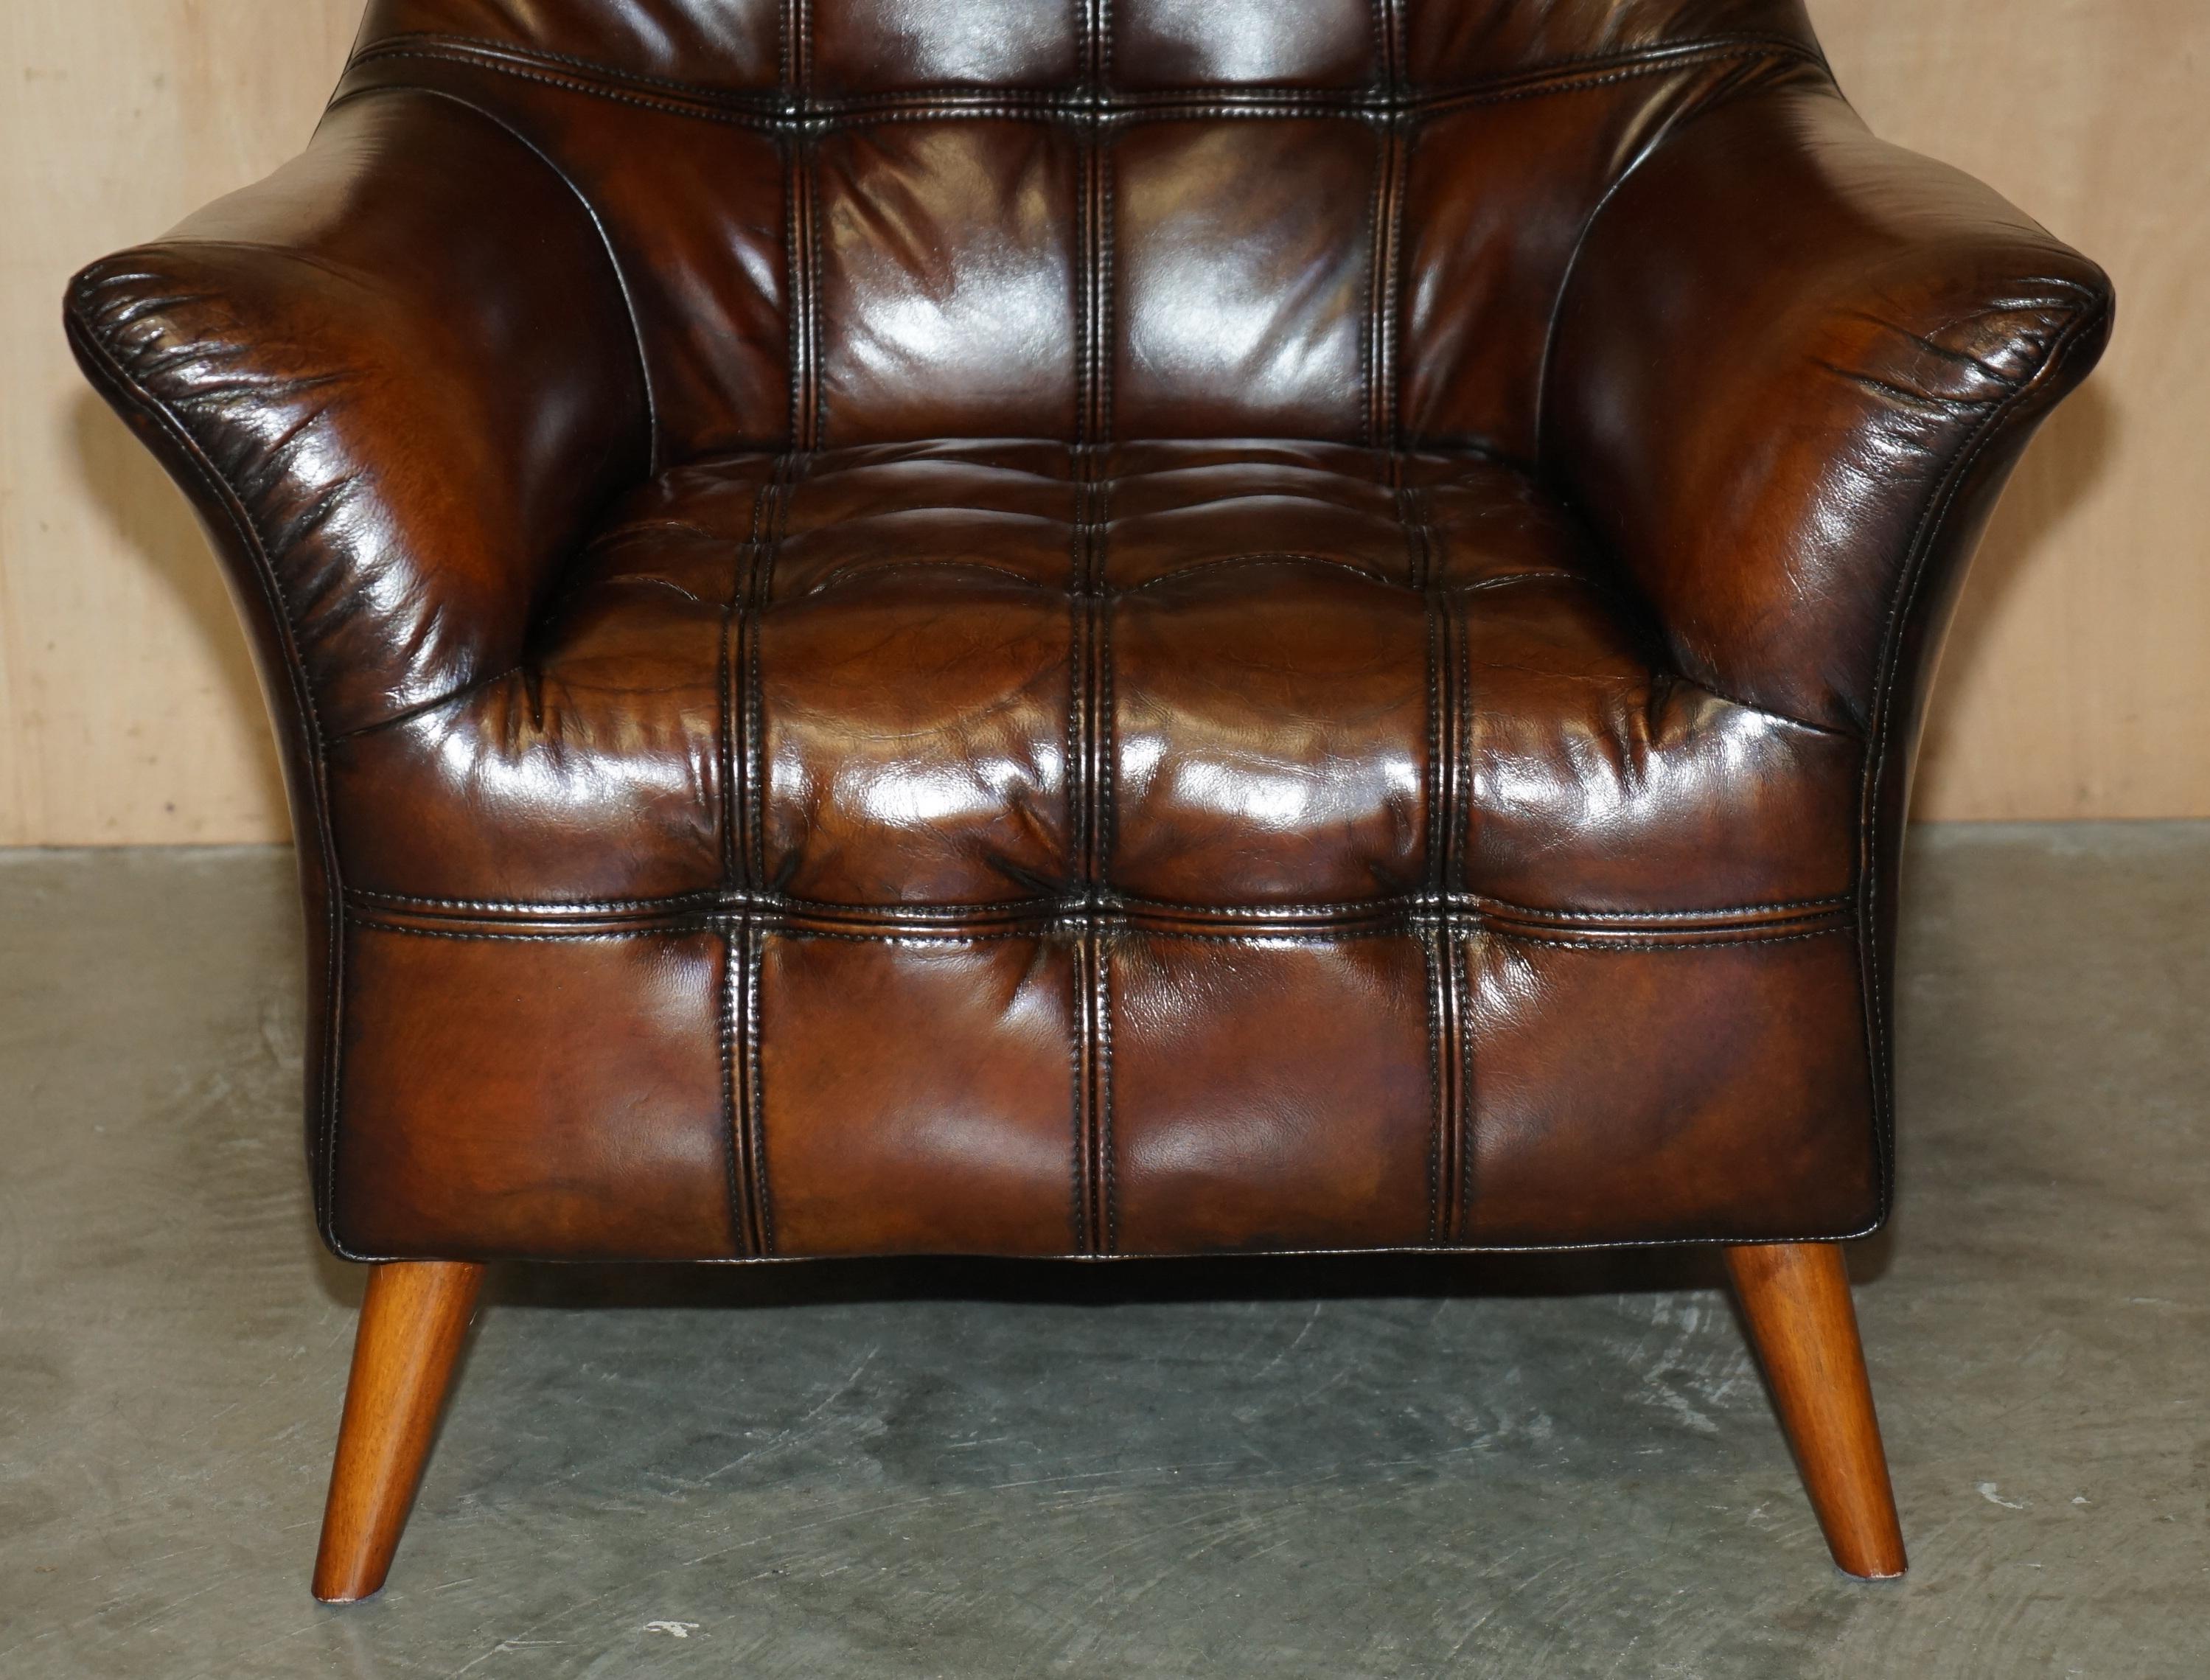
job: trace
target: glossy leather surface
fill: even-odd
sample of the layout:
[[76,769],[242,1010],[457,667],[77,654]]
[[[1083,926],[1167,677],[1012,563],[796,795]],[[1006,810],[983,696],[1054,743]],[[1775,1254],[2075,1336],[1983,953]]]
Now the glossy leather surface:
[[353,1255],[714,1258],[920,1251],[1084,1254],[1834,1237],[1877,1224],[1888,1200],[1888,946],[1908,772],[1935,647],[1973,539],[2032,426],[2092,363],[2110,316],[2101,273],[1974,182],[1873,140],[1835,93],[1792,0],[377,0],[329,115],[300,161],[72,285],[68,322],[86,369],[192,493],[231,569],[287,745],[318,988],[309,1130],[325,1236]]

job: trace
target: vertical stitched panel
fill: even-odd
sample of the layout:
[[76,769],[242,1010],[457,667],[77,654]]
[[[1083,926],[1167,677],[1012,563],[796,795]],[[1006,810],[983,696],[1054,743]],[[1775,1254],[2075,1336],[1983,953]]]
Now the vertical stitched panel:
[[1534,454],[1538,389],[1552,310],[1585,220],[1642,147],[1706,86],[1709,66],[1564,86],[1530,96],[1493,95],[1447,108],[1420,122],[1407,156],[1404,187],[1402,423],[1407,442],[1475,443],[1523,460]]
[[1345,89],[1362,88],[1377,79],[1377,40],[1373,0],[1116,0],[1114,47],[1115,84],[1123,89],[1144,91],[1223,84]]
[[407,33],[430,33],[529,45],[550,52],[617,65],[629,71],[725,90],[765,91],[776,86],[783,15],[796,0],[625,0],[624,3],[577,0],[565,3],[510,0],[371,0],[359,38],[365,44]]
[[1075,435],[1075,206],[1080,164],[1072,136],[1055,124],[999,120],[897,122],[825,134],[818,142],[822,407],[825,435],[839,444],[931,436],[1017,436],[1071,438]]
[[1426,1241],[1434,1127],[1422,951],[1407,933],[1307,942],[1290,940],[1189,938],[1128,930],[1111,940],[1114,1105],[1112,1150],[1119,1204],[1118,1251],[1136,1254],[1247,1249],[1416,1246]]
[[1201,565],[1121,597],[1117,604],[1114,734],[1116,801],[1126,814],[1111,858],[1114,886],[1134,896],[1184,903],[1291,903],[1352,902],[1418,891],[1424,875],[1425,698],[1412,677],[1421,668],[1425,635],[1420,596],[1345,569],[1283,556],[1262,562]]
[[1686,683],[1651,677],[1647,650],[1612,598],[1579,579],[1552,576],[1447,593],[1458,617],[1467,791],[1457,806],[1471,813],[1471,829],[1455,855],[1448,885],[1516,903],[1603,909],[1710,906],[1716,881],[1732,903],[1786,902],[1845,894],[1852,883],[1854,800],[1862,748],[1855,740],[1758,712]]
[[[542,636],[529,668],[507,672],[387,726],[334,741],[326,758],[331,798],[347,817],[336,841],[348,886],[462,898],[542,898],[550,887],[567,898],[681,893],[712,885],[719,869],[724,791],[717,752],[718,702],[713,679],[721,625],[717,606],[659,589],[640,602],[637,590],[578,589],[556,629]],[[437,817],[394,789],[435,789]],[[606,843],[609,807],[620,810],[623,844]]]
[[848,0],[813,5],[815,91],[830,97],[925,87],[1030,89],[1065,86],[1078,75],[1078,39],[1074,12],[1061,0]]
[[1067,777],[1060,729],[1072,662],[1065,600],[1059,591],[952,562],[848,571],[841,580],[767,609],[760,632],[759,704],[764,766],[761,884],[803,898],[837,903],[999,903],[1036,897],[1064,877],[1068,861]]
[[723,1085],[716,1048],[722,940],[709,933],[555,938],[450,937],[381,929],[349,926],[341,1124],[337,1141],[335,1231],[352,1252],[403,1258],[556,1254],[572,1259],[714,1259],[731,1256]]
[[1104,593],[1113,483],[1111,452],[1094,446],[1077,449],[1067,590],[1074,648],[1067,733],[1069,759],[1070,882],[1084,900],[1074,914],[1075,975],[1072,1116],[1075,1149],[1076,1235],[1082,1252],[1112,1253],[1117,1228],[1111,1157],[1112,1100],[1110,982],[1098,910],[1107,884],[1113,787],[1110,706],[1112,600]]
[[1540,63],[1652,48],[1671,42],[1739,33],[1797,39],[1808,46],[1812,39],[1800,0],[1402,0],[1410,68],[1416,83],[1434,83],[1505,75]]
[[1372,264],[1371,218],[1380,138],[1369,124],[1346,118],[1141,123],[1128,129],[1115,146],[1112,189],[1116,220],[1113,275],[1114,427],[1122,437],[1269,436],[1359,440],[1369,423],[1366,368]]
[[1467,935],[1478,1086],[1470,1171],[1474,1194],[1463,1240],[1481,1243],[1555,1241],[1559,1231],[1599,1233],[1610,1241],[1843,1235],[1869,1224],[1876,1209],[1878,1166],[1854,940],[1845,931],[1802,937],[1646,950],[1579,948],[1571,941]]
[[1070,941],[1050,937],[883,940],[776,933],[766,937],[759,970],[764,1164],[773,1184],[776,1245],[782,1254],[945,1253],[1057,1255],[1070,1249],[1068,1089],[1070,1024],[1077,983]]
[[[722,888],[727,892],[758,884],[760,763],[757,714],[759,612],[766,556],[771,553],[788,507],[798,459],[788,453],[776,458],[770,474],[756,487],[746,539],[735,549],[723,602],[719,678],[722,695],[719,740],[725,798]],[[747,1254],[772,1252],[753,1127],[758,1091],[756,1016],[753,1006],[756,942],[747,919],[727,931],[717,1029],[725,1097],[724,1122],[728,1133],[730,1220]]]

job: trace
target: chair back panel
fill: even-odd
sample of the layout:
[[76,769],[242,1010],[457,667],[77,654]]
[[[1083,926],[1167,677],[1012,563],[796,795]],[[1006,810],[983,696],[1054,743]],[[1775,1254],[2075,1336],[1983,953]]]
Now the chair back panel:
[[1822,74],[1798,0],[374,0],[341,95],[420,86],[464,102],[537,148],[594,207],[637,311],[666,453],[679,457],[740,447],[808,448],[942,436],[1032,436],[1090,444],[1139,436],[1280,436],[1379,444],[1464,444],[1532,456],[1550,311],[1591,212],[1659,135],[1734,89],[1785,75]]

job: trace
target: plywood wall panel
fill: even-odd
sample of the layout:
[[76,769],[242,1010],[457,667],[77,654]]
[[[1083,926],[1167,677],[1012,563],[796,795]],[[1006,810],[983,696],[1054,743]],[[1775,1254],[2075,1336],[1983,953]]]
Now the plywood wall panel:
[[[1941,818],[2210,815],[2210,479],[2201,440],[2210,430],[2210,6],[2202,0],[1810,0],[1844,88],[1881,131],[1979,173],[2112,269],[2121,293],[2120,327],[2103,370],[2036,443],[1996,522],[1962,607],[1933,715],[1918,809]],[[158,232],[208,198],[264,174],[303,144],[348,45],[360,0],[7,0],[0,7],[0,844],[251,840],[281,837],[285,823],[269,734],[230,606],[183,501],[75,376],[57,324],[62,284],[82,261]]]
[[59,302],[67,276],[85,260],[162,231],[201,202],[264,174],[303,145],[335,79],[359,15],[358,0],[6,0],[0,6],[0,844],[214,841],[281,837],[287,831],[270,736],[232,608],[184,501],[77,375],[59,329]]
[[2116,332],[2098,372],[2046,426],[2021,466],[1983,546],[1941,671],[1921,772],[1917,810],[1929,819],[2210,816],[2210,4],[2202,0],[1811,0],[1815,20],[1842,87],[1876,130],[1978,174],[2110,269],[2119,297]]

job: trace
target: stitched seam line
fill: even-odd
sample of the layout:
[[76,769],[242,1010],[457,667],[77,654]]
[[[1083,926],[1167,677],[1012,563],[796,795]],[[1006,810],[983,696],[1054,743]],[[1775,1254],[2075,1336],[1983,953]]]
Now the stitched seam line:
[[758,923],[748,919],[745,930],[746,953],[744,974],[746,990],[745,1031],[749,1143],[752,1169],[752,1206],[759,1254],[772,1257],[776,1248],[772,1194],[766,1152],[762,1073],[762,1036],[759,1008],[763,953]]
[[1081,970],[1079,945],[1069,972],[1070,1027],[1068,1056],[1069,1127],[1069,1220],[1073,1252],[1088,1253],[1091,1248],[1086,1189],[1087,1175],[1086,1112],[1084,1078],[1085,1050],[1089,1039],[1086,1018],[1088,989]]
[[1403,434],[1400,352],[1403,236],[1412,139],[1400,125],[1392,124],[1388,133],[1389,179],[1385,213],[1377,339],[1374,353],[1380,372],[1380,414],[1376,416],[1380,444],[1392,450],[1401,447]]
[[790,321],[790,447],[800,451],[818,447],[826,413],[819,366],[818,285],[821,259],[816,197],[817,160],[812,139],[798,135],[790,138],[787,189],[789,202],[787,263]]
[[[1114,325],[1111,288],[1114,251],[1114,162],[1110,134],[1096,123],[1084,124],[1083,195],[1086,214],[1080,260],[1085,292],[1084,321],[1088,329],[1088,366],[1085,408],[1078,421],[1081,440],[1102,445],[1111,442],[1113,432]],[[1096,63],[1099,78],[1109,76],[1110,40],[1107,0],[1097,0]]]
[[87,301],[81,293],[71,299],[64,322],[71,341],[110,386],[167,436],[187,466],[225,514],[250,560],[272,624],[277,632],[293,696],[300,710],[311,772],[309,803],[323,872],[326,939],[321,1091],[314,1119],[322,1169],[321,1233],[334,1252],[349,1254],[336,1233],[335,1188],[337,1130],[343,1039],[341,1029],[345,970],[345,890],[330,820],[327,735],[305,663],[300,630],[284,593],[269,547],[244,501],[172,407],[134,378],[100,338],[86,313]]
[[[1447,749],[1452,790],[1448,809],[1442,884],[1446,891],[1454,891],[1465,877],[1474,773],[1472,738],[1475,713],[1471,693],[1470,633],[1464,617],[1461,592],[1447,592],[1442,596],[1456,656],[1456,688],[1451,698],[1452,713]],[[1448,1227],[1454,1238],[1466,1219],[1467,1156],[1470,1147],[1470,1095],[1473,1075],[1473,1052],[1463,940],[1452,938],[1447,970],[1451,988],[1448,1020],[1457,1053],[1451,1115],[1452,1151],[1457,1170],[1448,1193],[1452,1198],[1452,1218]]]
[[[773,586],[774,571],[798,488],[812,457],[803,454],[782,457],[773,475],[762,529],[752,548],[746,607],[742,616],[746,709],[744,792],[750,848],[745,885],[755,897],[766,889],[766,760],[761,626]],[[749,1172],[751,1233],[758,1254],[774,1254],[775,1229],[765,1145],[759,1009],[762,955],[758,916],[749,909],[739,926],[742,961],[738,977],[743,988],[742,1057],[745,1101],[740,1116]],[[756,504],[755,525],[764,517]]]
[[[1426,626],[1426,867],[1428,893],[1439,903],[1444,891],[1444,814],[1451,797],[1443,724],[1449,639],[1442,596],[1428,586],[1428,555],[1422,524],[1412,517],[1410,488],[1404,483],[1403,456],[1392,451],[1388,469],[1407,549],[1408,584],[1422,592]],[[1429,1000],[1430,1074],[1433,1129],[1430,1150],[1428,1226],[1430,1242],[1443,1242],[1450,1228],[1443,1187],[1450,1181],[1452,1108],[1447,1070],[1452,1036],[1446,966],[1449,952],[1440,928],[1435,928],[1422,941]]]
[[1404,159],[1404,137],[1398,108],[1403,94],[1395,0],[1372,0],[1371,16],[1377,69],[1388,105],[1378,148],[1370,234],[1372,244],[1366,305],[1367,334],[1362,347],[1368,402],[1364,426],[1368,444],[1394,450],[1396,444],[1392,311],[1397,253],[1395,224]]
[[1444,1034],[1441,1023],[1440,929],[1428,929],[1421,940],[1423,970],[1423,998],[1428,1037],[1430,1109],[1427,1183],[1427,1240],[1431,1246],[1442,1240],[1440,1189],[1445,1167],[1446,1108],[1442,1086],[1442,1061]]
[[1392,125],[1385,124],[1377,138],[1366,208],[1364,237],[1368,256],[1360,283],[1362,293],[1358,305],[1361,326],[1356,345],[1358,390],[1363,396],[1359,405],[1358,443],[1371,449],[1380,441],[1380,430],[1374,417],[1380,404],[1374,343],[1377,335],[1378,299],[1380,294],[1381,233]]
[[[768,96],[757,90],[717,89],[708,84],[626,69],[609,62],[526,44],[454,32],[417,30],[390,34],[356,51],[347,68],[420,45],[450,45],[571,67],[673,92],[692,93],[703,98],[756,103]],[[1494,82],[1639,58],[1695,52],[1726,46],[1763,48],[1778,56],[1793,56],[1823,64],[1823,58],[1803,42],[1782,35],[1734,31],[1640,47],[1558,55],[1538,63],[1454,84],[1455,91],[1470,91]],[[1400,15],[1390,36],[1384,38],[1383,51],[1394,51],[1398,66],[1405,63]],[[1085,13],[1094,0],[1073,0],[1078,31],[1086,29]],[[779,57],[778,86],[789,86],[788,57]],[[1240,84],[1186,84],[1166,93],[1187,93],[1193,88]],[[1399,0],[1378,0],[1380,6],[1393,14]],[[1384,85],[1402,72],[1385,69]],[[934,90],[951,94],[964,90],[955,85]]]
[[1054,117],[1108,121],[1207,115],[1417,116],[1595,87],[1715,60],[1762,57],[1824,66],[1824,60],[1800,43],[1754,35],[1718,36],[1608,55],[1571,56],[1468,83],[1396,93],[1371,89],[1360,93],[1266,85],[1201,84],[1138,93],[1108,92],[1110,39],[1100,53],[1096,90],[978,90],[949,86],[822,99],[802,90],[776,94],[720,90],[649,76],[591,61],[468,37],[395,37],[354,55],[347,75],[390,61],[425,60],[456,63],[622,103],[704,119],[760,128],[828,127],[835,124],[959,117]]
[[1476,1076],[1471,1003],[1474,994],[1470,969],[1469,940],[1462,937],[1452,938],[1457,975],[1458,1039],[1460,1055],[1454,1144],[1457,1159],[1454,1212],[1452,1230],[1453,1242],[1462,1242],[1470,1222],[1475,1181],[1474,1172]]
[[[1109,473],[1097,484],[1096,529],[1090,556],[1096,597],[1097,716],[1094,795],[1096,811],[1094,891],[1108,894],[1117,820],[1114,775],[1115,736],[1114,618],[1113,603],[1101,593],[1108,565],[1113,480]],[[1097,1041],[1096,1123],[1103,1202],[1103,1253],[1118,1251],[1120,1217],[1114,1138],[1113,1012],[1110,967],[1102,926],[1094,910],[1092,916]],[[1109,0],[1101,0],[1101,16],[1109,9]],[[1109,263],[1109,227],[1104,261]],[[1110,33],[1103,37],[1108,61]]]
[[1117,1253],[1120,1244],[1120,1216],[1114,1128],[1114,1061],[1113,1006],[1109,962],[1102,939],[1094,941],[1098,1019],[1099,1055],[1098,1130],[1105,1218],[1103,1253]]
[[[1094,659],[1094,602],[1086,591],[1091,576],[1092,497],[1096,460],[1094,449],[1080,444],[1072,451],[1070,469],[1072,513],[1069,560],[1070,644],[1066,777],[1069,808],[1070,875],[1081,891],[1083,903],[1076,910],[1074,954],[1070,977],[1074,995],[1075,1031],[1072,1094],[1077,1194],[1075,1218],[1084,1252],[1096,1252],[1102,1231],[1093,1206],[1096,1181],[1093,1162],[1096,1116],[1093,1072],[1096,1052],[1095,996],[1089,950],[1091,930],[1086,916],[1093,855],[1090,764],[1093,728],[1090,701]],[[1083,360],[1088,362],[1089,322],[1085,310]]]
[[820,916],[772,909],[716,909],[677,916],[581,924],[552,920],[408,917],[347,906],[347,917],[357,926],[447,936],[552,940],[691,935],[741,922],[791,935],[836,933],[868,940],[955,940],[983,935],[1056,940],[1122,933],[1146,937],[1180,936],[1226,940],[1263,940],[1291,936],[1322,940],[1442,928],[1462,934],[1490,933],[1533,940],[1560,940],[1589,949],[1695,950],[1714,946],[1772,943],[1802,934],[1848,929],[1857,924],[1840,913],[1751,927],[1710,927],[1680,931],[1645,928],[1620,929],[1517,923],[1464,910],[1404,910],[1329,921],[1301,918],[1153,916],[1139,911],[1100,909],[1092,912],[945,921]]
[[[733,560],[731,578],[722,605],[716,662],[717,733],[716,749],[720,789],[722,887],[725,892],[737,888],[742,846],[737,829],[746,806],[738,784],[740,760],[736,740],[738,715],[735,697],[741,677],[737,667],[741,656],[738,625],[758,545],[763,511],[785,458],[778,456],[767,479],[754,485],[750,530]],[[744,1077],[735,1057],[740,966],[744,959],[734,928],[724,934],[722,985],[716,1019],[718,1058],[722,1077],[724,1145],[728,1159],[728,1216],[739,1253],[757,1254],[750,1209],[744,1187],[748,1180],[740,1085]]]
[[807,596],[821,595],[854,579],[908,571],[926,571],[940,576],[987,572],[1010,578],[1029,588],[1043,591],[1048,586],[1006,565],[965,558],[946,560],[863,561],[841,566],[826,574],[801,592]]
[[1852,934],[1855,929],[1845,923],[1803,932],[1772,934],[1759,938],[1717,938],[1685,943],[1627,940],[1574,940],[1535,936],[1492,924],[1484,930],[1491,936],[1517,945],[1556,949],[1650,952],[1786,944]]
[[745,1215],[745,1149],[738,1126],[736,1047],[736,933],[731,932],[721,941],[721,975],[716,975],[718,995],[714,1000],[714,1027],[721,1058],[721,1148],[729,1196],[729,1246],[738,1254],[759,1254],[752,1242],[752,1224]]
[[[748,924],[757,934],[788,940],[827,940],[868,945],[938,946],[1014,940],[1041,942],[1063,938],[1096,946],[1096,933],[1085,923],[1036,926],[973,928],[891,928],[877,932],[788,924],[769,916],[711,916],[691,922],[601,930],[514,932],[469,928],[432,928],[383,921],[347,910],[345,921],[359,930],[401,936],[466,941],[536,944],[590,944],[620,940],[693,939]],[[1146,926],[1136,930],[1145,940],[1180,940],[1217,944],[1331,946],[1356,940],[1478,933],[1519,946],[1602,952],[1677,953],[1774,946],[1843,935],[1856,937],[1857,926],[1846,921],[1803,931],[1669,940],[1621,938],[1572,940],[1537,935],[1470,919],[1402,917],[1384,922],[1331,928]]]
[[656,476],[663,463],[662,426],[642,318],[629,278],[611,234],[593,200],[560,163],[520,130],[492,112],[466,98],[445,89],[411,85],[390,86],[376,85],[355,89],[332,99],[323,116],[353,100],[385,93],[409,93],[443,100],[472,114],[502,132],[538,160],[577,200],[601,245],[622,302],[631,338],[645,411],[647,477]]
[[[1567,299],[1585,250],[1609,204],[1623,188],[1669,142],[1695,118],[1724,104],[1728,96],[1740,90],[1718,82],[1688,100],[1650,136],[1603,190],[1584,218],[1569,250],[1547,318],[1536,381],[1536,413],[1533,431],[1533,455],[1537,464],[1546,460],[1545,442],[1551,407],[1547,396]],[[1801,52],[1768,55],[1774,64],[1795,59],[1827,69],[1822,57]],[[1752,57],[1753,53],[1717,56],[1706,63],[1724,63],[1730,57]]]
[[[1095,908],[1108,915],[1124,909],[1233,922],[1239,919],[1353,915],[1455,915],[1573,923],[1722,922],[1730,919],[1768,920],[1781,912],[1845,914],[1857,901],[1854,894],[1689,909],[1615,910],[1529,906],[1486,894],[1423,891],[1361,900],[1211,904],[1114,891],[991,901],[880,903],[805,899],[764,888],[735,886],[640,898],[557,901],[499,900],[425,897],[364,889],[346,889],[346,901],[365,909],[414,907],[426,912],[477,912],[521,917],[629,913],[675,915],[690,909],[708,916],[752,910],[801,916],[1078,918]],[[1781,920],[1805,919],[1798,913]]]
[[1880,872],[1877,854],[1880,789],[1887,776],[1895,692],[1901,680],[1901,648],[1928,562],[1959,492],[1987,449],[2013,414],[2029,409],[2055,373],[2104,322],[2110,308],[2107,299],[2098,299],[2063,328],[2035,372],[1984,417],[1957,448],[1914,526],[1883,626],[1875,674],[1857,825],[1857,919],[1861,982],[1869,1055],[1875,1090],[1875,1127],[1879,1186],[1875,1228],[1885,1223],[1892,1208],[1894,1125],[1890,1000],[1881,971],[1879,941]]

